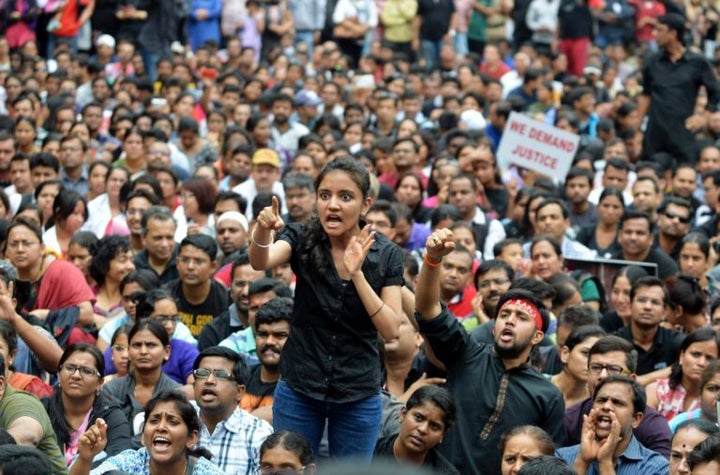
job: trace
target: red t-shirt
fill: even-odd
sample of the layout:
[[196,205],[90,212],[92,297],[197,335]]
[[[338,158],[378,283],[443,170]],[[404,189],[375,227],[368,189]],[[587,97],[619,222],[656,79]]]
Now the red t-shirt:
[[503,62],[502,62],[494,68],[490,69],[487,63],[482,63],[479,69],[481,73],[485,74],[485,75],[494,79],[499,80],[505,74],[511,70],[511,68]]
[[[641,19],[650,18],[657,18],[665,14],[666,10],[665,6],[660,2],[653,0],[640,0],[635,2],[636,14],[636,26],[640,21]],[[654,40],[653,25],[648,24],[636,28],[636,40],[647,42]]]

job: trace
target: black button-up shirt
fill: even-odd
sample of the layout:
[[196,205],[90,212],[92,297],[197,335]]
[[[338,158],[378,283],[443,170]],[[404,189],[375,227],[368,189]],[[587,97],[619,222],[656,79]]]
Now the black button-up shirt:
[[638,362],[636,372],[637,375],[642,375],[671,366],[678,360],[680,346],[684,338],[683,334],[663,327],[659,327],[653,344],[649,350],[645,350],[634,342],[632,334],[631,325],[626,325],[615,334],[632,343],[638,354]]
[[[340,403],[358,401],[379,392],[381,384],[381,374],[377,332],[352,282],[342,281],[333,267],[324,275],[319,275],[313,270],[305,267],[300,259],[304,242],[304,227],[300,224],[288,224],[280,231],[279,238],[288,242],[292,248],[291,267],[296,276],[295,301],[290,335],[284,347],[281,362],[281,376],[295,390],[313,399]],[[365,277],[378,296],[384,287],[403,285],[403,261],[401,249],[386,237],[378,234],[362,266]],[[322,246],[331,263],[329,242],[325,241]]]
[[648,157],[657,152],[669,152],[683,162],[695,163],[694,133],[686,129],[684,123],[687,118],[693,115],[698,92],[701,86],[706,86],[709,111],[716,111],[720,94],[720,87],[711,66],[704,56],[686,50],[684,54],[673,63],[665,52],[659,52],[650,58],[643,69],[643,94],[650,96],[651,102],[648,116],[649,120],[644,145],[644,152]]
[[527,364],[508,370],[495,352],[493,346],[479,343],[468,334],[443,303],[443,309],[440,315],[430,320],[421,319],[416,315],[421,333],[426,337],[435,354],[447,368],[447,387],[455,398],[457,406],[456,424],[451,428],[440,448],[440,452],[463,474],[500,474],[501,458],[499,448],[502,435],[512,428],[523,425],[535,425],[546,431],[558,446],[562,446],[564,431],[563,427],[564,401],[560,391],[549,381]]

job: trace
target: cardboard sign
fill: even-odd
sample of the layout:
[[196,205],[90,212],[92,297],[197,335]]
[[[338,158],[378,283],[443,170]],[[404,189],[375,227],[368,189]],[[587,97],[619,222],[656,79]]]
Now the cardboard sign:
[[534,171],[560,181],[564,181],[578,148],[580,137],[555,127],[547,125],[522,114],[512,112],[505,127],[497,152],[497,161],[501,169],[506,169],[512,164]]

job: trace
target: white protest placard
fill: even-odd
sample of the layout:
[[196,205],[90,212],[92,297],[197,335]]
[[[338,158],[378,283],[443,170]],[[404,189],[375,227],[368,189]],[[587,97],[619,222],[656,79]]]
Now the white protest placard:
[[568,172],[579,145],[579,136],[540,122],[520,113],[511,112],[503,133],[496,155],[498,164],[501,169],[506,169],[512,164],[534,171],[563,182]]

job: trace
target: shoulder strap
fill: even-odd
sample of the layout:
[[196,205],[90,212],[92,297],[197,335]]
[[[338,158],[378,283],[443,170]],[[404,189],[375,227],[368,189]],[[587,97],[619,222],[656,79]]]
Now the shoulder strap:
[[185,475],[191,475],[194,473],[196,462],[197,464],[197,458],[189,455]]

